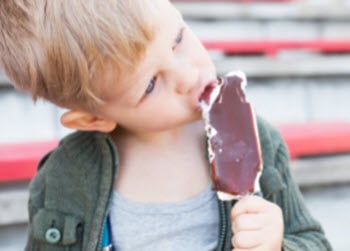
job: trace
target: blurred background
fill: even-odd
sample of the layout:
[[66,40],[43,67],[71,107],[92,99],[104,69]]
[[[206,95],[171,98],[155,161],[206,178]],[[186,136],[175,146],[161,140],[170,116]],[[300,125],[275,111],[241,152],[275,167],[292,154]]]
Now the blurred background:
[[[350,240],[347,236],[346,231],[350,223],[350,133],[350,0],[201,0],[173,0],[174,4],[183,14],[185,19],[207,48],[216,65],[219,74],[238,69],[245,72],[248,79],[247,96],[254,105],[256,112],[276,126],[281,132],[288,146],[291,156],[291,170],[305,197],[307,205],[312,213],[323,225],[325,231],[333,246],[335,251],[350,251]],[[64,111],[40,100],[34,105],[30,97],[13,89],[0,68],[0,112],[1,116],[0,131],[0,251],[12,251],[23,250],[26,236],[28,185],[35,172],[35,166],[42,155],[57,144],[57,140],[70,132],[59,125],[59,117]]]

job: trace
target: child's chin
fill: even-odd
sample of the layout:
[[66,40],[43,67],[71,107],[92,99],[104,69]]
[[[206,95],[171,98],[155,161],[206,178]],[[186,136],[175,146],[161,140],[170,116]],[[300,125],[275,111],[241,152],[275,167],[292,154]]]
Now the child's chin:
[[202,114],[201,109],[198,109],[193,116],[189,122],[194,122],[200,120],[202,120]]

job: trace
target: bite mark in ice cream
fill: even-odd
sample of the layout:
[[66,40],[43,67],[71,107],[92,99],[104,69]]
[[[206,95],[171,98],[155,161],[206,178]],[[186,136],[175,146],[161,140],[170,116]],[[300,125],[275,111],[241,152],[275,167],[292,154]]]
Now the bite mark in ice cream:
[[220,82],[214,89],[205,91],[201,99],[201,104],[203,117],[206,123],[205,129],[207,134],[208,144],[208,151],[212,174],[214,189],[218,191],[219,198],[223,200],[238,198],[243,195],[251,194],[260,190],[259,185],[259,179],[262,169],[262,162],[261,153],[254,112],[250,103],[246,101],[244,90],[246,83],[246,78],[243,72],[233,72],[220,79]]

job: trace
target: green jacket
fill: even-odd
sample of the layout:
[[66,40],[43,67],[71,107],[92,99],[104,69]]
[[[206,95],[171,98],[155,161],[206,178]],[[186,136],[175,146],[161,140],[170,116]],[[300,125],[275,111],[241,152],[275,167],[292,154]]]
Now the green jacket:
[[[63,139],[58,147],[43,158],[39,164],[38,172],[30,187],[29,214],[29,235],[25,251],[76,251],[80,250],[89,251],[101,250],[102,226],[108,210],[111,195],[118,166],[118,156],[111,138],[106,134],[94,132],[76,132]],[[315,251],[332,250],[324,235],[319,223],[312,218],[305,206],[300,192],[291,177],[288,165],[288,154],[279,133],[264,121],[259,118],[258,126],[264,162],[264,168],[260,181],[263,194],[266,199],[275,203],[281,207],[284,215],[285,230],[283,244],[283,251]],[[218,250],[231,250],[231,224],[229,213],[233,202],[219,202],[220,212],[220,232]]]

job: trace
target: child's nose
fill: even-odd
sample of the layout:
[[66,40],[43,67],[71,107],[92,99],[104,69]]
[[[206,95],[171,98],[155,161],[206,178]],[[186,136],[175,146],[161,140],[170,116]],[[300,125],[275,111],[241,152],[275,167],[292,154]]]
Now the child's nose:
[[186,94],[190,93],[192,89],[196,86],[198,79],[198,69],[197,69],[190,64],[182,63],[184,64],[182,64],[178,66],[178,70],[176,72],[176,91],[181,94]]

